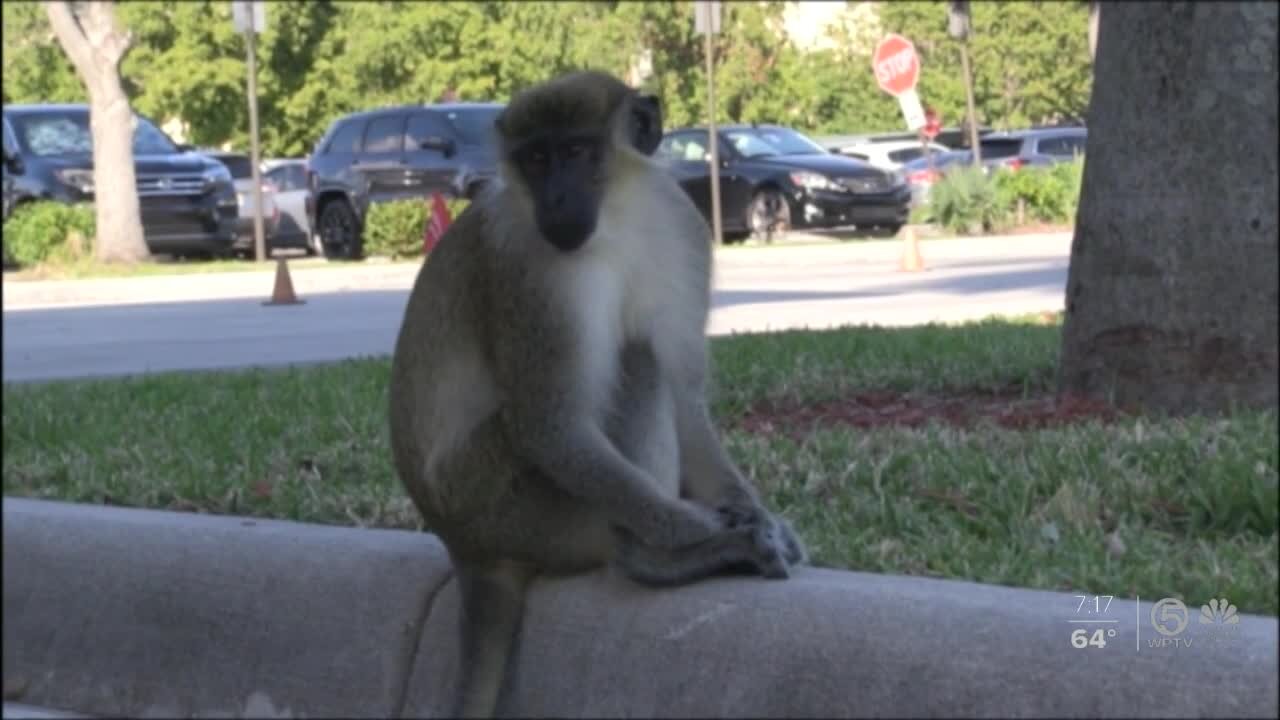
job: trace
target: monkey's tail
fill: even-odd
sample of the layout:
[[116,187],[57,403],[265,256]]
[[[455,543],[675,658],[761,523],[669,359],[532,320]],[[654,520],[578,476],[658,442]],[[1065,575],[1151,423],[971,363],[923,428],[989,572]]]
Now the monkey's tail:
[[502,689],[510,656],[520,629],[528,584],[532,576],[532,570],[506,562],[493,567],[474,567],[454,562],[462,601],[461,644],[462,664],[461,680],[455,702],[453,717],[468,718],[490,718],[494,716]]

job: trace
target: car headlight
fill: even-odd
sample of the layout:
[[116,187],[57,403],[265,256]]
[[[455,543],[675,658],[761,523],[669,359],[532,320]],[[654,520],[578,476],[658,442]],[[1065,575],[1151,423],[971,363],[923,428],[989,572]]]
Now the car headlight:
[[825,176],[817,173],[802,171],[790,172],[790,179],[796,184],[808,190],[841,190],[842,188]]
[[206,185],[212,185],[220,183],[230,183],[232,179],[230,172],[225,166],[218,164],[205,169],[202,174],[202,178]]
[[898,187],[907,183],[904,171],[900,169],[896,169],[891,172],[890,179],[893,187]]
[[94,190],[93,171],[88,169],[62,169],[54,172],[61,182],[74,188],[83,194],[92,194]]

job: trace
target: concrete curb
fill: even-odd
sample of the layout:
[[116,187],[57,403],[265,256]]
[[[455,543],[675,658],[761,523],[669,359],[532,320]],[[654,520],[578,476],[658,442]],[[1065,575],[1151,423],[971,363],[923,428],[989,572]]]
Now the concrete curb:
[[16,703],[4,702],[1,716],[5,720],[57,720],[65,718],[92,718],[87,715]]
[[[564,581],[539,581],[534,587],[504,709],[509,716],[662,716],[767,717],[908,716],[1277,717],[1277,619],[1243,615],[1230,636],[1215,644],[1191,612],[1179,647],[1152,647],[1151,604],[1116,599],[1107,615],[1114,625],[1072,625],[1080,599],[1067,594],[919,578],[806,569],[787,582],[727,577],[675,591],[644,591],[606,572]],[[442,716],[455,678],[457,598],[446,555],[437,540],[423,533],[366,530],[4,498],[4,673],[29,683],[21,703],[106,716]],[[1077,627],[1116,629],[1104,648],[1072,648],[1069,634]]]

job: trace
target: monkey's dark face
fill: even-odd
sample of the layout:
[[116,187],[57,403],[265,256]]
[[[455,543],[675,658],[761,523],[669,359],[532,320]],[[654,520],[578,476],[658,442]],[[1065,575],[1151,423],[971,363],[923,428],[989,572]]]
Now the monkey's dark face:
[[579,249],[596,229],[604,182],[607,138],[602,135],[587,133],[545,134],[529,139],[514,150],[511,159],[532,195],[537,225],[544,238],[561,251],[570,252]]

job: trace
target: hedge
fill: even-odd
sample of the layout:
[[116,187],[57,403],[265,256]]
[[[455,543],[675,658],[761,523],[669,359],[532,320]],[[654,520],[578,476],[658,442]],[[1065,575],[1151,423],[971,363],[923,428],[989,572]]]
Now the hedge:
[[51,262],[55,263],[68,262],[90,253],[95,232],[96,220],[94,208],[88,204],[70,205],[54,201],[35,201],[20,204],[3,224],[3,249],[5,263],[28,267]]
[[[364,230],[364,250],[367,255],[397,258],[409,258],[421,256],[429,208],[428,200],[396,200],[372,204],[366,216]],[[446,202],[451,218],[456,218],[468,204],[468,199],[456,198]]]

